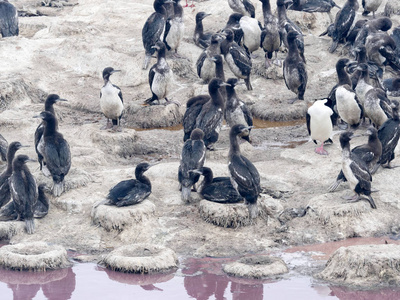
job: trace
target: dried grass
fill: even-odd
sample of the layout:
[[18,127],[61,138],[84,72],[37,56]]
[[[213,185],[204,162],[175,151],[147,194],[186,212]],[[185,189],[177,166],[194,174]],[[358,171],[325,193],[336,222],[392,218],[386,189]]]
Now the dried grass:
[[114,206],[108,205],[100,205],[92,209],[91,215],[93,223],[102,227],[108,231],[114,230],[121,231],[126,227],[142,221],[151,217],[155,215],[155,205],[150,201],[146,199],[141,203],[129,206],[121,207]]
[[177,257],[174,251],[168,248],[162,246],[147,244],[137,244],[135,245],[126,245],[114,250],[103,259],[101,263],[111,270],[116,271],[130,273],[153,273],[164,272],[177,267],[178,261]]
[[14,236],[20,233],[26,232],[25,231],[25,224],[24,222],[14,221],[10,221],[8,222],[0,222],[0,240],[9,240]]
[[254,256],[250,257],[246,257],[242,258],[236,262],[231,263],[224,265],[223,270],[226,273],[233,276],[249,278],[262,278],[274,276],[283,274],[289,271],[285,263],[282,259],[276,257],[264,256]]
[[29,243],[22,243],[14,245],[7,245],[0,248],[0,265],[7,269],[17,270],[22,271],[22,270],[33,271],[45,271],[49,269],[53,270],[67,267],[71,265],[68,259],[67,252],[62,246],[56,245],[49,245],[44,242],[33,242]]
[[382,244],[380,245],[361,245],[346,247],[342,247],[335,251],[328,261],[324,270],[315,276],[319,278],[341,284],[370,287],[376,285],[391,285],[400,286],[400,245],[390,244]]

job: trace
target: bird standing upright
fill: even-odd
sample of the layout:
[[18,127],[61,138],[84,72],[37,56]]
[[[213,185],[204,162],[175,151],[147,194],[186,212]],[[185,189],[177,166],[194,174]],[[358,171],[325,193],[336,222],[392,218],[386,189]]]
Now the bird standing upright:
[[[103,76],[104,84],[101,89],[100,96],[100,104],[102,112],[106,116],[107,120],[107,125],[101,129],[113,128],[114,131],[121,131],[120,121],[121,119],[124,107],[123,103],[123,99],[121,89],[117,86],[111,83],[110,78],[111,75],[116,72],[120,72],[120,70],[115,70],[111,67],[108,67],[103,70]],[[111,125],[110,119],[113,121]]]

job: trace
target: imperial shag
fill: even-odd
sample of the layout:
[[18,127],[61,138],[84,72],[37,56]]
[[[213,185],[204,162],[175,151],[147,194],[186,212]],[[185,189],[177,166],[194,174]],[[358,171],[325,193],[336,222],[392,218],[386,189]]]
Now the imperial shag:
[[[38,161],[40,165],[40,168],[45,176],[50,176],[50,174],[45,163],[43,161],[43,155],[38,148],[43,147],[38,145],[43,142],[44,122],[42,122],[37,128],[35,132],[34,140],[35,144],[35,149],[38,157]],[[62,99],[56,94],[49,94],[45,101],[45,105],[44,110],[47,111],[51,112],[55,117],[56,115],[54,108],[54,104],[60,101],[67,101],[66,99]]]
[[0,158],[2,161],[6,161],[7,159],[7,155],[8,143],[6,139],[0,134]]
[[228,156],[229,157],[228,166],[230,172],[231,180],[233,186],[245,200],[248,207],[250,219],[256,218],[258,214],[257,207],[257,200],[261,191],[260,180],[260,176],[254,165],[245,157],[240,153],[240,149],[237,137],[244,137],[249,134],[249,127],[241,124],[237,124],[230,129],[230,148]]
[[[101,109],[103,113],[107,119],[107,125],[101,129],[114,128],[112,129],[116,131],[121,131],[120,122],[122,115],[124,107],[122,94],[121,89],[117,86],[111,83],[110,76],[116,72],[120,72],[120,70],[115,70],[111,67],[108,67],[103,70],[103,76],[104,84],[102,88],[100,94],[100,103]],[[113,121],[111,125],[110,119]]]
[[275,63],[280,66],[280,62],[277,59],[277,53],[281,45],[281,36],[279,32],[279,27],[278,18],[272,14],[270,3],[270,0],[260,0],[262,3],[263,14],[264,20],[264,27],[261,33],[261,46],[265,53],[265,65],[267,70],[271,65],[270,61],[274,52],[275,52]]
[[23,147],[20,142],[13,142],[9,145],[8,149],[6,159],[7,157],[7,167],[5,171],[0,175],[0,208],[9,202],[11,198],[10,190],[9,185],[9,179],[12,173],[12,165],[14,158],[16,152],[22,147]]
[[213,57],[221,53],[220,46],[220,42],[223,38],[218,34],[214,34],[211,39],[211,43],[201,54],[198,59],[196,63],[196,67],[198,76],[207,84],[212,78],[216,77],[215,66],[211,59]]
[[239,202],[243,200],[243,198],[233,186],[230,177],[213,177],[213,173],[211,169],[207,167],[204,167],[199,170],[192,171],[205,176],[200,186],[198,191],[203,199],[214,202],[221,203],[235,203]]
[[3,0],[1,1],[0,2],[0,30],[2,37],[18,36],[19,32],[18,17],[18,12],[15,6],[8,2],[8,0]]
[[363,198],[359,195],[365,195],[371,206],[371,208],[375,209],[377,208],[375,203],[371,196],[371,185],[372,177],[365,162],[361,160],[356,159],[350,155],[350,141],[353,136],[353,132],[347,131],[340,134],[340,140],[342,151],[342,170],[345,177],[349,183],[350,188],[357,194],[349,198],[347,197],[345,198],[351,202],[355,202],[366,198]]
[[191,132],[190,139],[186,140],[182,149],[181,158],[180,164],[178,172],[178,178],[180,185],[181,193],[183,202],[186,203],[190,202],[191,198],[191,190],[193,186],[195,190],[195,184],[198,182],[200,175],[191,171],[193,170],[202,168],[204,164],[205,160],[206,148],[203,141],[204,135],[203,131],[197,127]]
[[211,15],[204,12],[200,12],[196,14],[196,24],[193,39],[195,44],[201,48],[205,49],[209,46],[211,42],[211,38],[213,34],[214,33],[208,32],[204,32],[202,21],[206,17]]
[[109,190],[109,194],[107,195],[107,199],[99,203],[94,207],[96,207],[102,204],[109,205],[114,205],[118,207],[127,206],[137,204],[141,202],[147,198],[151,193],[152,187],[150,181],[144,174],[149,168],[159,163],[150,164],[150,163],[145,162],[137,165],[135,169],[135,175],[136,179],[125,180],[120,182],[111,189]]
[[174,15],[166,21],[166,27],[164,37],[164,42],[166,46],[167,50],[175,50],[175,54],[183,38],[185,27],[183,20],[183,9],[179,2],[181,0],[173,0],[173,9]]
[[40,112],[40,118],[45,121],[44,138],[43,148],[39,150],[43,153],[44,160],[51,175],[53,180],[53,186],[52,191],[54,196],[59,197],[64,191],[64,179],[71,167],[71,157],[70,148],[68,142],[64,139],[62,134],[57,131],[57,120],[51,112]]
[[183,140],[184,142],[190,138],[191,133],[196,127],[196,120],[198,116],[202,109],[203,105],[209,101],[210,101],[211,97],[208,95],[199,95],[189,99],[186,105],[187,106],[183,119],[184,136]]
[[15,205],[16,211],[18,215],[17,219],[25,221],[26,230],[28,234],[33,234],[35,229],[34,219],[34,211],[37,201],[38,196],[37,185],[35,179],[30,172],[28,167],[26,165],[26,161],[33,161],[28,156],[24,155],[18,155],[13,161],[13,171],[11,176],[9,180],[11,195]]
[[249,17],[255,18],[255,8],[251,1],[247,0],[228,0],[228,3],[230,7],[234,12],[239,13],[246,16],[251,16]]

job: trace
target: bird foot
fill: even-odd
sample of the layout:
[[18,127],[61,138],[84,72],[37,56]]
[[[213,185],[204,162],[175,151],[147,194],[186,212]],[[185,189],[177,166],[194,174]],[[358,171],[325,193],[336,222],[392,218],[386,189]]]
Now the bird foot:
[[400,166],[395,165],[391,166],[393,165],[390,165],[390,161],[387,165],[382,165],[382,167],[389,169],[393,169],[398,167]]
[[166,99],[166,101],[164,105],[167,106],[165,105],[172,104],[176,104],[179,108],[181,105],[182,104],[178,101],[170,100]]
[[43,164],[42,168],[42,172],[44,176],[48,177],[52,175],[51,174],[49,170],[45,164]]
[[328,155],[328,152],[324,149],[323,148],[323,143],[321,146],[315,149],[315,151],[317,154],[324,155]]
[[112,128],[113,131],[118,132],[122,132],[122,127],[118,125],[114,125]]

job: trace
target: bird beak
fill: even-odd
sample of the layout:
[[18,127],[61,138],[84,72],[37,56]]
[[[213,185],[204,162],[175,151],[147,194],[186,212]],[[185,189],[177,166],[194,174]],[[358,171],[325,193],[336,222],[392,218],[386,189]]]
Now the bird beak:
[[114,70],[110,73],[112,74],[117,72],[121,72],[121,70]]
[[41,116],[40,115],[37,115],[33,116],[33,118],[41,118]]
[[149,164],[151,166],[149,168],[154,166],[160,164],[159,160],[158,162],[156,162]]
[[189,173],[194,173],[202,175],[202,172],[200,170],[196,169],[192,170],[189,170]]
[[55,101],[67,101],[69,100],[65,99],[60,98]]
[[222,82],[220,85],[220,87],[225,86],[230,86],[230,84],[225,82]]
[[29,145],[22,145],[19,147],[24,147],[27,148],[31,146]]
[[150,48],[156,48],[154,49],[161,50],[159,49],[161,48],[156,45],[155,45]]
[[28,161],[31,162],[37,162],[37,160],[29,158],[27,161],[28,163]]

